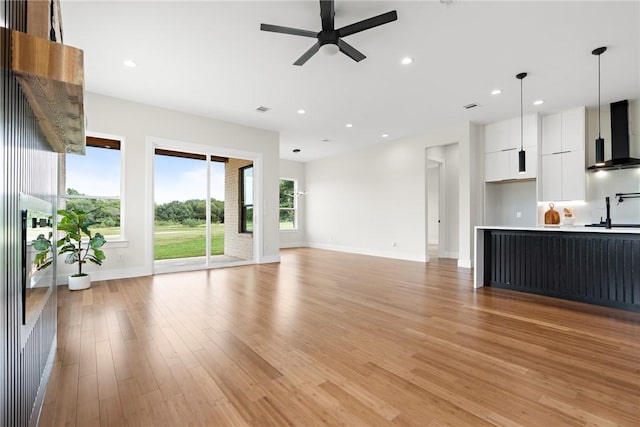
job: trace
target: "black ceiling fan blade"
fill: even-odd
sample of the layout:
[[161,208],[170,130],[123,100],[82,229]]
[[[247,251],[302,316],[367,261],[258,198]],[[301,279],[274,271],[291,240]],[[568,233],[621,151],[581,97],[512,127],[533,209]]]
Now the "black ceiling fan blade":
[[366,56],[349,44],[343,40],[339,39],[338,42],[338,46],[341,52],[345,54],[357,62],[359,62],[367,57]]
[[293,35],[308,37],[317,38],[318,33],[312,31],[280,26],[268,24],[261,24],[260,28],[262,31],[266,31],[286,34]]
[[302,55],[293,65],[301,66],[305,64],[315,53],[317,53],[320,47],[320,43],[318,42],[315,44]]
[[344,37],[378,26],[397,20],[397,11],[391,11],[386,13],[343,27],[337,30],[339,37]]
[[322,29],[327,30],[334,31],[334,19],[335,15],[334,0],[320,0],[320,14],[322,22]]

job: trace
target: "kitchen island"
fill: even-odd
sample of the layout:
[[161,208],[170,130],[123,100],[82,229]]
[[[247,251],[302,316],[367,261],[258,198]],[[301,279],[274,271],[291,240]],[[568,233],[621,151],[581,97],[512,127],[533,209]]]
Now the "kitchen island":
[[550,226],[532,227],[485,227],[476,227],[475,240],[475,270],[474,287],[490,286],[584,302],[640,312],[640,228],[594,228],[581,226],[565,227]]

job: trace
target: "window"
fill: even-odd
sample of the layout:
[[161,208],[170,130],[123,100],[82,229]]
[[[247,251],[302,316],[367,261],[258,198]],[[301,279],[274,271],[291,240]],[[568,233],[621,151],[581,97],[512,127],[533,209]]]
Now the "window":
[[253,233],[253,227],[253,165],[240,168],[240,233]]
[[296,216],[296,208],[297,210],[296,201],[297,201],[296,194],[297,186],[295,180],[285,179],[280,179],[279,190],[280,194],[279,199],[279,230],[288,230],[297,229]]
[[121,150],[120,141],[105,138],[87,137],[86,142],[86,152],[85,156],[70,154],[65,156],[65,170],[64,195],[61,196],[62,208],[74,208],[92,212],[91,219],[97,223],[91,227],[92,232],[100,232],[109,240],[122,238],[121,223],[121,203],[120,199],[121,179]]

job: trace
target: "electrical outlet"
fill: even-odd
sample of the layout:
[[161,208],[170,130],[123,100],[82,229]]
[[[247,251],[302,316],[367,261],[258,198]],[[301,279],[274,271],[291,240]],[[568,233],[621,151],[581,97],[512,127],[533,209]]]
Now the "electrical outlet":
[[392,247],[396,247],[397,246],[397,242],[392,242]]
[[521,216],[521,212],[516,212],[516,218],[521,218],[522,214]]

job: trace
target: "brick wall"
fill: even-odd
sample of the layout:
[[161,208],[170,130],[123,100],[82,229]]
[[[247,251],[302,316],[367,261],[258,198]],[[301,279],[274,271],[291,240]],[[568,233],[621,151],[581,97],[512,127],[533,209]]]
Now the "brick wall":
[[253,161],[238,159],[229,159],[225,166],[225,228],[224,251],[225,255],[247,259],[253,259],[253,233],[239,233],[240,213],[239,206],[240,198],[239,194],[240,178],[240,168],[251,165]]

